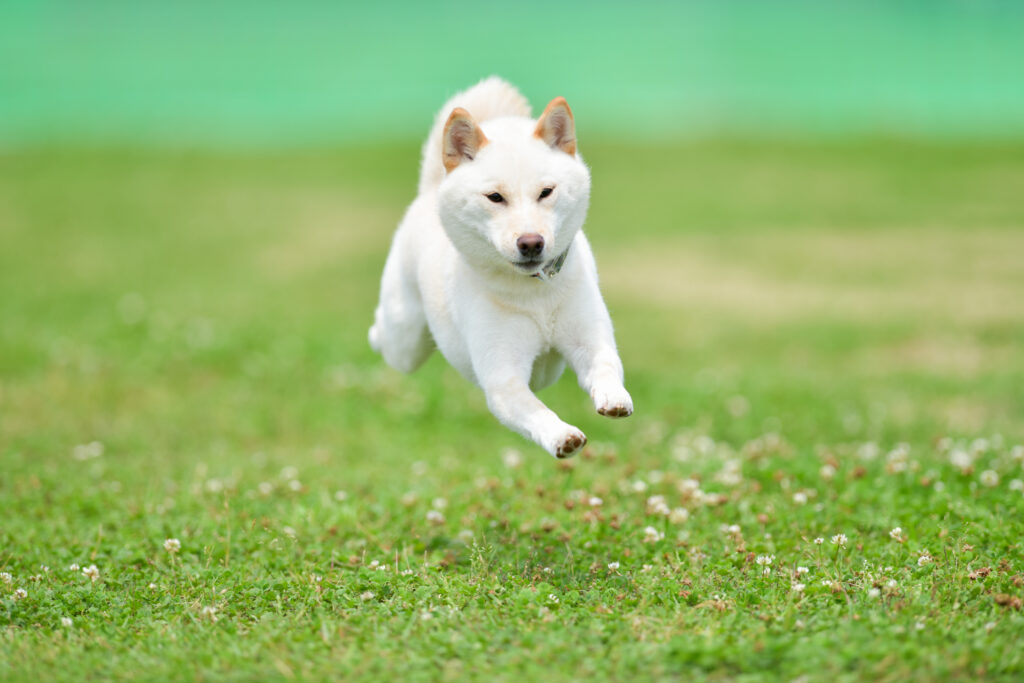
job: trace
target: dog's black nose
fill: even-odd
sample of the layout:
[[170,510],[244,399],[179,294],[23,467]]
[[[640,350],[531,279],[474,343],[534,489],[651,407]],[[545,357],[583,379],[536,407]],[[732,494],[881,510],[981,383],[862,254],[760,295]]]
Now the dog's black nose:
[[542,236],[535,233],[521,235],[517,240],[517,246],[521,254],[525,257],[531,259],[537,258],[543,250],[544,246],[544,240]]

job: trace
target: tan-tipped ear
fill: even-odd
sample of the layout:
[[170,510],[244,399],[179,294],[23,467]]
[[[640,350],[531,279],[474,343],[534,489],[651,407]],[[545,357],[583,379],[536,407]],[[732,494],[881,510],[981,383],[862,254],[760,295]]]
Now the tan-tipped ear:
[[571,156],[576,154],[576,140],[574,120],[573,115],[565,99],[560,96],[551,100],[540,117],[533,135],[542,140],[552,147],[560,149]]
[[490,142],[467,110],[457,106],[451,113],[444,127],[442,157],[447,172],[451,172],[463,161],[472,160],[480,149]]

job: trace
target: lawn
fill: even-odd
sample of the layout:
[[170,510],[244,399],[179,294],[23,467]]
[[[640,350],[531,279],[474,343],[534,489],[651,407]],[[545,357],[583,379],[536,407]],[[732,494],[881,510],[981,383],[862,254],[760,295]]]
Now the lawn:
[[44,147],[0,152],[0,585],[0,676],[3,680],[162,679],[588,680],[663,679],[899,680],[1024,677],[1024,201],[1024,146],[891,141],[793,143],[722,140],[652,145],[600,142],[581,147],[593,170],[594,194],[588,226],[637,413],[626,421],[598,417],[570,374],[541,397],[591,439],[581,458],[561,463],[496,423],[480,394],[436,356],[413,377],[388,369],[365,342],[390,236],[415,188],[419,144],[262,152]]

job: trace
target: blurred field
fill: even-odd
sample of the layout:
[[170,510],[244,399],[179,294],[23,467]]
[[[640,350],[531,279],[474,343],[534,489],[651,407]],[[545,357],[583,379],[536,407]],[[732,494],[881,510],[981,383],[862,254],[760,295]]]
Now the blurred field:
[[[419,144],[244,152],[39,147],[0,153],[0,505],[0,566],[30,591],[23,601],[0,585],[0,676],[6,679],[53,678],[356,676],[510,678],[542,672],[557,677],[827,675],[889,679],[1021,674],[1022,614],[992,596],[1021,594],[1024,497],[1007,484],[1023,475],[1010,447],[1024,440],[1024,201],[1024,145],[874,141],[798,143],[722,140],[654,145],[598,142],[581,147],[595,178],[588,225],[637,411],[629,421],[604,422],[568,375],[542,398],[591,437],[591,455],[567,470],[495,422],[480,395],[437,356],[410,378],[386,368],[364,342],[388,241],[415,187]],[[679,497],[673,484],[691,475],[727,497],[721,506],[691,507],[687,531],[656,547],[639,542],[648,494]],[[806,562],[847,588],[793,599],[783,572]],[[899,523],[939,561],[927,576],[885,534]],[[984,437],[976,468],[954,469],[936,440],[947,436],[965,443]],[[872,604],[865,593],[884,565],[895,565],[903,594]],[[811,555],[810,536],[849,533],[852,549],[831,559]],[[609,518],[592,524],[568,504],[576,491],[602,495]],[[752,558],[720,549],[720,525],[742,523]],[[776,553],[777,583],[761,584],[752,553]],[[705,459],[675,456],[698,435],[723,446]],[[883,454],[906,441],[915,466],[894,473]],[[448,499],[445,526],[430,526],[423,515],[434,496]],[[104,579],[95,585],[65,571],[70,563],[100,565]],[[742,482],[712,484],[724,461],[739,458]],[[416,570],[409,579],[366,569],[373,558]],[[768,433],[789,445],[765,454],[743,449]],[[1002,567],[984,588],[964,576],[980,566]],[[791,491],[812,489],[822,506],[794,507]],[[870,443],[884,456],[863,462],[853,454]],[[999,472],[997,488],[977,485],[984,469]],[[174,536],[185,549],[172,558],[160,546]],[[506,449],[521,450],[523,466],[509,470]],[[101,457],[75,446],[102,442]],[[628,487],[638,478],[652,487],[644,494]],[[479,545],[456,542],[466,528]],[[611,560],[623,566],[601,584]],[[839,473],[820,478],[823,463]]]

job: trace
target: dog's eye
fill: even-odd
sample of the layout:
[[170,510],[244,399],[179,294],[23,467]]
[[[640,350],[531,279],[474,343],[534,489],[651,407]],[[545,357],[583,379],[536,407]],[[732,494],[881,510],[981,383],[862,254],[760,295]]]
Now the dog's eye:
[[539,201],[551,195],[554,188],[550,187],[545,187],[541,192],[539,196]]
[[499,193],[495,192],[487,195],[486,196],[491,202],[496,203],[500,203],[504,201],[503,196]]

